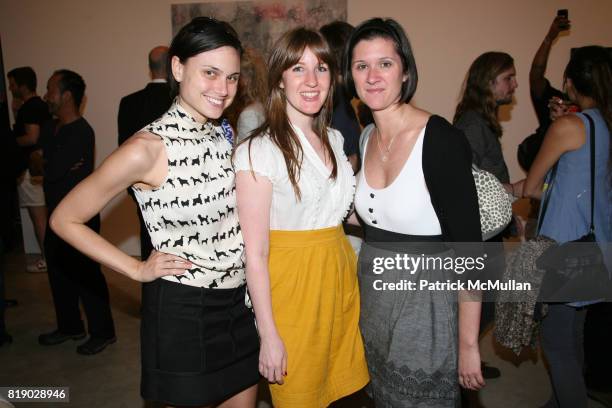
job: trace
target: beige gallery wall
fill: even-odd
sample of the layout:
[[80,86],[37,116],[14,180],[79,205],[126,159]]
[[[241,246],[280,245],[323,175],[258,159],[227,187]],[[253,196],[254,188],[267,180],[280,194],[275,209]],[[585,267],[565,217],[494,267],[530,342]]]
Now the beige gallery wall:
[[[562,73],[571,47],[593,44],[612,46],[612,2],[608,0],[519,0],[513,1],[491,0],[431,0],[427,1],[395,0],[348,0],[348,21],[355,24],[371,16],[393,16],[404,26],[412,42],[418,66],[420,79],[415,101],[418,105],[451,119],[463,79],[471,61],[482,52],[490,50],[503,50],[514,56],[518,73],[519,88],[516,93],[516,104],[504,112],[504,152],[513,180],[523,175],[516,162],[516,145],[536,128],[536,119],[529,100],[528,73],[531,60],[558,8],[568,8],[573,25],[571,33],[560,38],[552,50],[547,75],[555,86],[561,86]],[[96,132],[98,165],[116,146],[116,117],[119,101],[122,96],[143,87],[147,81],[146,55],[149,49],[155,45],[169,43],[171,34],[170,11],[171,0],[0,0],[0,33],[6,70],[23,65],[32,65],[39,77],[38,93],[44,94],[46,80],[56,68],[70,68],[82,74],[88,84],[85,115]],[[103,211],[103,234],[134,255],[138,252],[136,215],[130,199],[122,195]]]

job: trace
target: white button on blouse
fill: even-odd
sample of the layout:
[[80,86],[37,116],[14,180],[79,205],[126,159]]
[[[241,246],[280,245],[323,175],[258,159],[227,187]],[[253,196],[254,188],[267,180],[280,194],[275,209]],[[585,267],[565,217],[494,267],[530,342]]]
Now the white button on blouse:
[[298,182],[301,195],[300,201],[296,196],[289,178],[284,158],[280,150],[267,135],[252,139],[249,153],[249,141],[237,147],[234,158],[235,171],[253,171],[268,178],[272,184],[272,200],[270,212],[270,230],[312,230],[338,226],[348,214],[352,204],[355,190],[355,178],[350,164],[343,150],[343,137],[337,130],[328,128],[330,143],[338,165],[337,180],[330,179],[330,172],[300,129],[294,126],[293,129],[298,137],[303,150],[302,164]]

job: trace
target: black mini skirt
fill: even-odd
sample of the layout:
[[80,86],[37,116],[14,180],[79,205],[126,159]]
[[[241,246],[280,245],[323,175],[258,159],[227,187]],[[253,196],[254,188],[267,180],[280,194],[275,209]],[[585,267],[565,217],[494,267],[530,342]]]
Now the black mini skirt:
[[233,289],[212,289],[193,287],[161,279],[143,285],[141,333],[141,359],[142,365],[141,394],[144,399],[179,406],[198,406],[218,403],[257,383],[260,378],[258,367],[259,349],[259,340],[252,311],[244,305],[246,286]]

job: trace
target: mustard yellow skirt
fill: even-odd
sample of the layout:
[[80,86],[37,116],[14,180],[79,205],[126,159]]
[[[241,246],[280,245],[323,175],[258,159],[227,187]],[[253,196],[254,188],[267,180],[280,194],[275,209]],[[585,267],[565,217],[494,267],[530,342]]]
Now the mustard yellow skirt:
[[287,375],[283,385],[271,384],[270,389],[275,408],[326,407],[334,401],[351,394],[364,387],[369,381],[362,339],[358,325],[360,308],[359,288],[356,273],[356,256],[342,229],[338,226],[319,230],[299,231],[271,231],[269,262],[272,304],[275,321],[287,351],[288,359]]

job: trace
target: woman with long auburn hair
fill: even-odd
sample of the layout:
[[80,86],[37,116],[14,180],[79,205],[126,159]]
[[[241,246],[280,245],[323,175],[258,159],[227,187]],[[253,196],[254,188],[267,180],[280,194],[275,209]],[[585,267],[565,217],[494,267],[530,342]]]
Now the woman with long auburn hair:
[[326,43],[318,33],[301,27],[287,33],[278,41],[269,59],[269,95],[266,105],[266,119],[263,125],[237,147],[234,158],[239,217],[246,245],[247,279],[261,341],[259,364],[260,373],[271,383],[270,389],[275,407],[323,407],[362,388],[369,380],[359,328],[359,294],[355,268],[356,264],[355,254],[344,233],[341,224],[351,208],[355,186],[353,171],[343,151],[343,139],[340,133],[328,127],[335,70],[334,60]]

